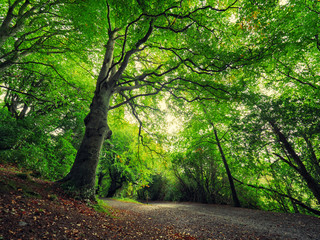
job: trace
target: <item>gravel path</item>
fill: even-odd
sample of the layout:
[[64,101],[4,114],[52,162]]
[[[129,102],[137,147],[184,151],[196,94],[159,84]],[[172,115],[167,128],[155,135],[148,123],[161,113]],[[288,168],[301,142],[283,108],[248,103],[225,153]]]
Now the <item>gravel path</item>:
[[153,223],[165,226],[171,225],[179,232],[189,234],[197,239],[261,239],[273,239],[320,240],[320,218],[313,217],[297,214],[289,214],[269,212],[256,210],[209,204],[187,203],[178,203],[158,202],[147,204],[141,204],[129,203],[108,199],[103,199],[107,204],[112,207],[131,211],[140,214],[141,218],[150,219]]

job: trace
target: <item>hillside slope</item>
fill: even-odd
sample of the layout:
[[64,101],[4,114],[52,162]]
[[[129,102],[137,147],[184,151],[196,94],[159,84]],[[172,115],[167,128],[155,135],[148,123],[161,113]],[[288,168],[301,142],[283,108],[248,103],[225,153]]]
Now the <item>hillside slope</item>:
[[78,201],[67,196],[56,186],[51,182],[43,181],[32,177],[28,174],[19,172],[16,168],[0,165],[0,239],[75,239],[186,239],[195,239],[190,236],[181,234],[175,231],[173,227],[154,224],[147,219],[140,219],[139,214],[123,210],[116,210],[109,208],[109,214],[95,211],[93,207],[94,203],[89,203]]

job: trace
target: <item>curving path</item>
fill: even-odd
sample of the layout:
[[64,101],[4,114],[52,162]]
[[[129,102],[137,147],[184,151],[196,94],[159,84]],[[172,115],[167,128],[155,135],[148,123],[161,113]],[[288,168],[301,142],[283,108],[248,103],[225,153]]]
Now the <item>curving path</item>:
[[114,208],[126,210],[134,212],[140,215],[140,217],[148,219],[155,224],[159,224],[163,226],[171,225],[179,232],[189,234],[197,239],[263,239],[286,239],[309,240],[320,240],[320,218],[296,214],[289,214],[269,212],[256,210],[209,204],[186,203],[155,202],[148,204],[143,204],[127,203],[110,199],[103,199],[108,205]]

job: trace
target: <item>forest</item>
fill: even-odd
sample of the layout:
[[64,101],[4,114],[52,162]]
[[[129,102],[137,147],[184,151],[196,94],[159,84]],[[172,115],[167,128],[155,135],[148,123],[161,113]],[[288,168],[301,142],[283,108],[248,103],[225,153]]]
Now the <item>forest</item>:
[[15,165],[28,170],[34,176],[59,183],[65,191],[81,199],[93,199],[97,197],[117,197],[151,201],[155,200],[212,203],[272,211],[320,215],[320,1],[313,0],[54,0],[0,0],[0,163]]

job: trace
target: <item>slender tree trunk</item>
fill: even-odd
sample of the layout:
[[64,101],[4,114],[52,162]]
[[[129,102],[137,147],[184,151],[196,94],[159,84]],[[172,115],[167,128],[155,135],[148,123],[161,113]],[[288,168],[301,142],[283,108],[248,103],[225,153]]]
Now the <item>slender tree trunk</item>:
[[317,180],[313,178],[306,168],[304,164],[291,145],[288,141],[286,137],[281,131],[276,124],[276,123],[271,120],[269,120],[269,122],[272,127],[274,132],[278,138],[280,143],[281,143],[295,163],[298,167],[293,168],[302,176],[302,177],[306,182],[309,189],[310,189],[317,200],[320,205],[320,185],[317,181]]
[[311,141],[308,136],[304,135],[303,137],[307,145],[307,149],[308,149],[310,153],[310,157],[313,165],[318,175],[319,174],[320,176],[320,159],[317,159],[317,157],[313,146]]
[[[215,137],[220,153],[222,159],[225,167],[229,182],[232,194],[232,196],[235,208],[236,207],[241,207],[240,201],[239,201],[235,187],[233,180],[232,175],[230,170],[226,159],[221,145],[220,143],[220,139],[218,137],[216,129],[214,128],[214,133]],[[212,124],[213,128],[215,126]]]
[[290,201],[295,213],[300,213],[299,208],[298,210],[297,204],[291,199],[293,198],[289,187],[287,187],[287,194],[290,198]]
[[98,179],[96,191],[96,194],[100,194],[100,192],[102,189],[102,184],[103,178],[104,178],[106,174],[104,174],[101,172],[99,172],[97,177]]
[[[220,142],[214,123],[210,120],[209,116],[207,116],[208,121],[209,123],[213,128],[215,137],[219,150],[221,157],[223,161],[224,167],[225,167],[229,183],[232,194],[233,202],[235,207],[241,207],[241,204],[237,195],[237,194],[233,180],[233,178],[230,170]],[[206,115],[208,115],[206,110],[205,107],[206,106],[203,106],[203,110]]]
[[109,198],[114,197],[114,196],[116,193],[118,189],[122,188],[124,181],[122,181],[121,178],[119,182],[117,181],[112,180],[111,184],[110,186],[106,197]]

